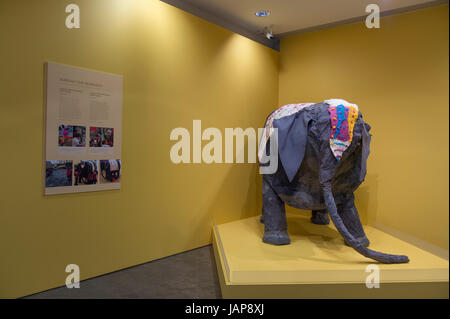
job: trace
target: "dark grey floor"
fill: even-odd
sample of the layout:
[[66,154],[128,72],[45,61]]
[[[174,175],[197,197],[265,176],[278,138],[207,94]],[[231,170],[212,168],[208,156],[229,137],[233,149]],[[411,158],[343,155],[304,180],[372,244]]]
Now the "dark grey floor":
[[221,298],[220,289],[212,246],[208,245],[204,247],[161,259],[80,282],[80,288],[69,289],[64,286],[25,297],[36,299],[61,298],[86,298],[90,299],[107,298],[171,298],[175,299],[182,298],[192,299],[201,298],[210,299]]

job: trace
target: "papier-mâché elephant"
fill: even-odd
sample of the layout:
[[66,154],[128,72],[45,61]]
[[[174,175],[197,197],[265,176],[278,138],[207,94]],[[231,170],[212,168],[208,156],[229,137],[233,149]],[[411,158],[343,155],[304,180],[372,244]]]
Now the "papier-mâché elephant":
[[364,122],[357,106],[344,100],[332,99],[317,104],[309,103],[286,105],[271,113],[267,119],[261,143],[263,154],[268,154],[272,129],[277,129],[278,137],[278,167],[275,173],[263,175],[263,206],[261,220],[264,224],[263,242],[276,245],[289,244],[290,240],[287,230],[285,204],[300,209],[312,210],[312,222],[316,224],[329,224],[328,214],[347,245],[353,248],[366,257],[385,263],[405,263],[409,261],[408,257],[403,255],[391,255],[367,249],[369,242],[363,229],[354,201],[354,192],[366,177],[366,164],[371,136],[369,132],[370,126]]

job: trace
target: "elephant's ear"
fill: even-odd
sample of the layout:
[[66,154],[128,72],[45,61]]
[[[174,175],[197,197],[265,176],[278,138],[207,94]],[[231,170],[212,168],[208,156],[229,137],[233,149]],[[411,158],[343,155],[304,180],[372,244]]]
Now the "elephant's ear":
[[361,164],[360,179],[361,183],[364,179],[366,174],[367,164],[367,159],[370,152],[370,148],[371,134],[369,133],[370,129],[369,125],[363,122],[362,135],[362,149]]
[[311,119],[309,113],[303,110],[292,115],[278,119],[273,122],[273,127],[278,129],[278,147],[280,159],[290,183],[293,180],[302,162],[305,153],[308,133],[308,124]]

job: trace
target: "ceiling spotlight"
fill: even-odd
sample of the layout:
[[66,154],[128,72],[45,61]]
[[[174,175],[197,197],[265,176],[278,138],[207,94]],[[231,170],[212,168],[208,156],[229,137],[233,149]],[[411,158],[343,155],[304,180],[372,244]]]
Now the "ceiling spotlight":
[[256,12],[256,16],[261,17],[265,17],[270,15],[270,11],[265,10],[261,10],[261,11]]
[[270,40],[271,38],[272,40],[274,36],[273,33],[272,28],[273,26],[272,25],[269,27],[266,26],[264,31],[266,38]]

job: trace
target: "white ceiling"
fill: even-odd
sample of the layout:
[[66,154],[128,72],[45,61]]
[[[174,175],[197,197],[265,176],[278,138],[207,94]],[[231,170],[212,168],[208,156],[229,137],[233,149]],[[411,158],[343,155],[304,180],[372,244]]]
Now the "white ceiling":
[[[306,29],[347,20],[367,15],[365,11],[366,5],[373,3],[378,4],[382,12],[390,11],[410,7],[417,7],[430,5],[440,1],[432,0],[183,0],[182,2],[189,4],[216,16],[230,23],[241,26],[251,32],[258,33],[262,33],[265,27],[273,24],[273,33],[277,35],[285,34],[299,30]],[[254,14],[260,10],[269,10],[272,15],[262,18],[258,17]]]

